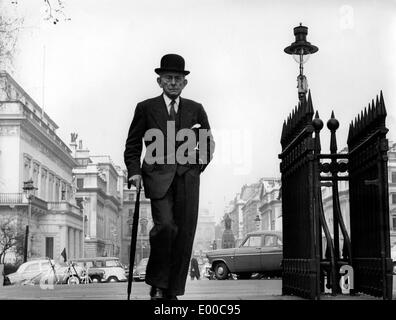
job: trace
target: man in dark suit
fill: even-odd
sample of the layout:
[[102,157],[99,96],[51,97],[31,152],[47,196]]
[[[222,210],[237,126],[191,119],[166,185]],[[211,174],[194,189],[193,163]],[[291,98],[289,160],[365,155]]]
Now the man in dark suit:
[[[142,179],[146,197],[150,198],[152,215],[154,225],[149,235],[151,250],[146,272],[146,283],[151,285],[150,295],[152,300],[175,299],[184,292],[198,216],[199,189],[200,175],[212,158],[214,150],[214,143],[206,113],[202,105],[179,96],[187,83],[184,59],[180,56],[175,54],[169,54],[162,57],[160,65],[155,71],[159,76],[157,81],[163,92],[160,96],[146,100],[137,104],[126,142],[124,158],[128,173],[128,188],[132,184],[140,188]],[[146,148],[146,154],[141,166],[140,162],[143,137]]]

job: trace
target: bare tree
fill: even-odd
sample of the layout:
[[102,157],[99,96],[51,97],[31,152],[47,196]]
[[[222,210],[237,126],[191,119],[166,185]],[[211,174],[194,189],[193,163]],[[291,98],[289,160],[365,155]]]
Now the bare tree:
[[13,18],[0,14],[0,68],[5,69],[12,66],[13,59],[17,42],[18,37],[18,33],[23,22],[23,19],[17,18]]
[[[18,0],[0,0],[0,70],[5,69],[12,68],[13,64],[13,59],[18,38],[18,33],[23,26],[24,18],[17,17],[8,10],[12,5],[16,9],[18,5]],[[65,12],[65,5],[63,0],[40,0],[44,2],[44,7],[45,7],[43,19],[57,25],[60,21],[67,21],[71,20]]]
[[6,253],[13,251],[17,256],[21,254],[23,249],[24,241],[24,234],[22,229],[18,223],[18,216],[12,215],[14,216],[8,215],[10,216],[1,216],[0,219],[0,263],[4,264]]
[[46,15],[45,20],[48,20],[54,24],[56,24],[62,20],[66,21],[71,20],[65,13],[65,8],[64,1],[60,0],[44,0],[46,7],[45,13]]

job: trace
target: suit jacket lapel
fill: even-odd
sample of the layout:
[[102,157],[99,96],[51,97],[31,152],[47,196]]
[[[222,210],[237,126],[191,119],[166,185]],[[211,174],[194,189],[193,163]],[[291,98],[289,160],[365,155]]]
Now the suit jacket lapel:
[[154,120],[160,128],[166,137],[167,126],[168,114],[166,105],[162,95],[160,95],[160,96],[156,98],[154,103],[153,110],[155,114]]
[[190,128],[191,121],[192,115],[191,111],[189,110],[188,105],[185,100],[180,97],[180,103],[179,107],[180,117],[180,128]]

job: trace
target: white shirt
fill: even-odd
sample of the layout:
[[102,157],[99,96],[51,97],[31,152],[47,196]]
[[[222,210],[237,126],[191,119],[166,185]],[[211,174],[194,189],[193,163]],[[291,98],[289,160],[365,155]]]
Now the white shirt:
[[[165,103],[167,107],[168,113],[170,116],[171,101],[173,100],[171,99],[165,94],[163,94],[163,96]],[[174,108],[176,113],[178,112],[178,107],[180,100],[180,96],[178,96],[175,100]]]

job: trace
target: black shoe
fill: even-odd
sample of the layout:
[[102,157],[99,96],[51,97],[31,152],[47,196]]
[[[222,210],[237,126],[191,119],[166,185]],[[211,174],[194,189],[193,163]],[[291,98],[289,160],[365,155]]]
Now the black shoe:
[[163,292],[165,293],[165,296],[164,296],[166,300],[178,300],[177,296],[174,294],[167,291]]
[[165,300],[165,296],[163,290],[159,288],[153,287],[151,287],[150,294],[151,300]]

